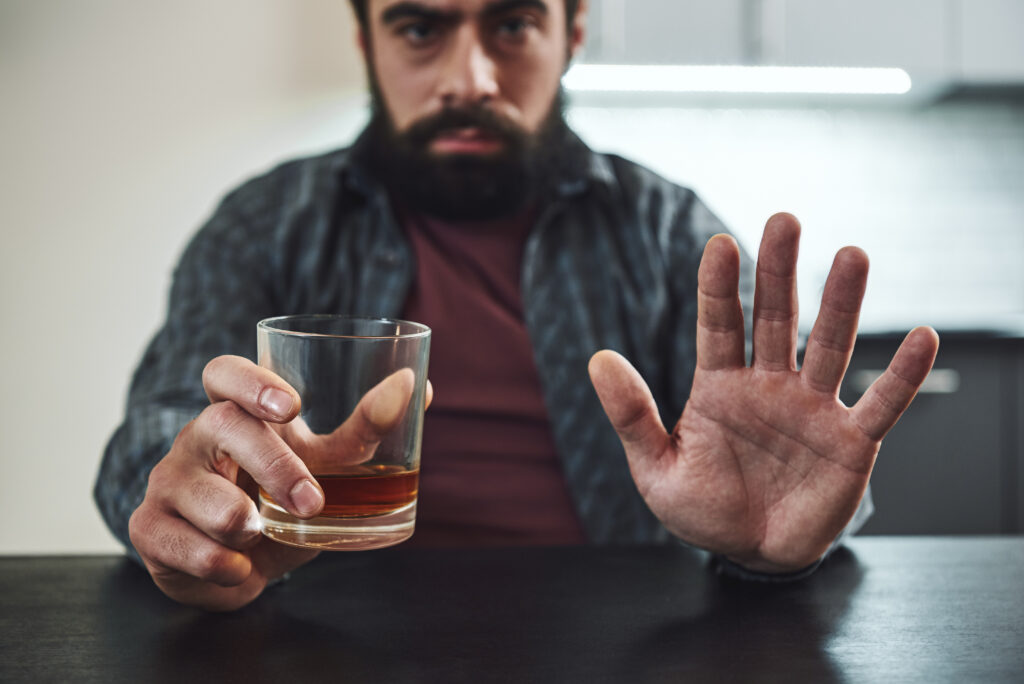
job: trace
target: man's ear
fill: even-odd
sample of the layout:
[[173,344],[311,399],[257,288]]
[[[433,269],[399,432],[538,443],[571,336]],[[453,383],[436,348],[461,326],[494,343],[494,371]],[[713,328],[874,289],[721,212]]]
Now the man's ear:
[[368,44],[364,30],[360,27],[357,31],[356,39],[357,45],[365,61],[368,59]]
[[580,0],[568,34],[569,40],[569,54],[570,60],[575,57],[584,44],[586,33],[586,20],[588,8],[588,0]]

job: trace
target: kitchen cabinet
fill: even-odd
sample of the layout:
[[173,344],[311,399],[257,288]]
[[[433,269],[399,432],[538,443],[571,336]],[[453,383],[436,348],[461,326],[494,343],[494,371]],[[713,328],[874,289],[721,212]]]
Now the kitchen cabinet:
[[1016,0],[767,0],[590,0],[589,38],[581,61],[590,63],[663,64],[729,64],[803,66],[895,67],[906,69],[914,80],[932,89],[965,84],[1024,84],[1024,42],[1019,35],[1024,22],[1024,2]]
[[948,3],[935,0],[860,0],[763,0],[760,4],[761,24],[763,28],[762,62],[793,66],[899,67],[908,71],[912,77],[941,77],[949,74],[953,66],[953,55],[950,48],[952,14]]
[[1024,82],[1024,40],[1020,37],[1024,22],[1024,3],[1019,0],[849,0],[754,0],[750,6],[759,14],[762,28],[762,62],[788,65],[891,66],[905,68],[912,77],[963,84],[1006,84]]
[[953,49],[958,55],[958,79],[970,83],[1024,83],[1024,39],[1021,35],[1024,24],[1024,3],[1020,0],[956,0],[954,7],[957,18]]
[[583,61],[599,63],[740,64],[772,64],[802,66],[896,66],[933,73],[950,71],[952,57],[949,46],[951,12],[949,3],[932,0],[859,0],[855,3],[840,0],[628,0],[601,0],[591,3],[590,35]]
[[[1018,352],[1015,361],[1010,364],[1011,372],[1015,371],[1014,375],[1017,389],[1016,396],[1012,404],[1004,408],[1004,413],[1012,426],[1010,427],[1011,451],[1015,451],[1017,458],[1014,467],[1009,468],[1008,478],[1014,501],[1010,508],[1016,508],[1016,533],[1024,533],[1024,352]],[[1011,484],[1015,478],[1016,484]],[[1013,477],[1015,470],[1016,478]]]
[[[862,531],[867,534],[983,534],[1024,532],[1024,442],[1021,437],[1024,414],[1024,339],[955,333],[940,334],[942,341],[929,389],[920,393],[904,416],[884,440],[871,480],[877,512]],[[877,371],[885,369],[902,336],[870,335],[860,337],[840,395],[845,404],[853,405]]]
[[591,0],[588,25],[589,34],[581,60],[590,63],[665,64],[740,64],[746,55],[744,21],[745,0],[629,0]]

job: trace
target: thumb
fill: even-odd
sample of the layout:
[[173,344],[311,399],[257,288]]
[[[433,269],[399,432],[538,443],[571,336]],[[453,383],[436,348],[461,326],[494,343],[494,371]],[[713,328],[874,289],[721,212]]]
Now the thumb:
[[647,385],[641,376],[623,356],[611,350],[602,350],[593,355],[589,363],[588,368],[592,382],[605,412],[622,443],[632,466],[642,466],[648,459],[655,459],[663,454],[670,443],[671,439],[660,419],[654,399]]
[[322,464],[353,465],[365,462],[372,458],[382,440],[401,423],[407,411],[411,409],[410,403],[415,387],[415,375],[411,368],[404,368],[390,375],[364,394],[350,416],[330,434],[322,435],[314,434],[300,416],[289,423],[286,440],[291,444],[300,444],[302,458],[315,473]]
[[415,375],[411,368],[404,368],[393,373],[368,391],[362,398],[350,417],[333,433],[331,440],[340,453],[346,454],[346,460],[350,463],[359,463],[370,459],[385,436],[401,422],[407,410],[414,391]]
[[409,403],[415,388],[415,375],[411,368],[404,368],[391,374],[367,392],[362,398],[351,416],[344,424],[365,442],[377,442],[401,421],[409,407]]

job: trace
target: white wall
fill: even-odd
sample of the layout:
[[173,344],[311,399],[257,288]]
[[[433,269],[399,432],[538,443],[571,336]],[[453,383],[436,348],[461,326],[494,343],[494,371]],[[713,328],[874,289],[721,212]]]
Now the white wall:
[[94,509],[90,492],[105,441],[119,422],[130,373],[163,314],[172,265],[186,241],[228,187],[286,156],[345,143],[363,120],[363,69],[354,45],[354,25],[346,0],[0,0],[0,331],[0,553],[98,552],[118,549]]

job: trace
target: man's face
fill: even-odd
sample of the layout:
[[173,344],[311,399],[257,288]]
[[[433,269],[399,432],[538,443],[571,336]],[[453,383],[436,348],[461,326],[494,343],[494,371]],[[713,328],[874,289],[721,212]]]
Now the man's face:
[[[582,16],[569,34],[563,0],[368,0],[368,35],[362,38],[380,97],[394,132],[401,136],[416,124],[431,120],[446,110],[487,111],[504,124],[527,134],[536,133],[551,112],[568,57],[582,42]],[[505,145],[501,137],[486,129],[464,121],[431,133],[431,139],[423,141],[431,155],[490,155],[501,152]]]

